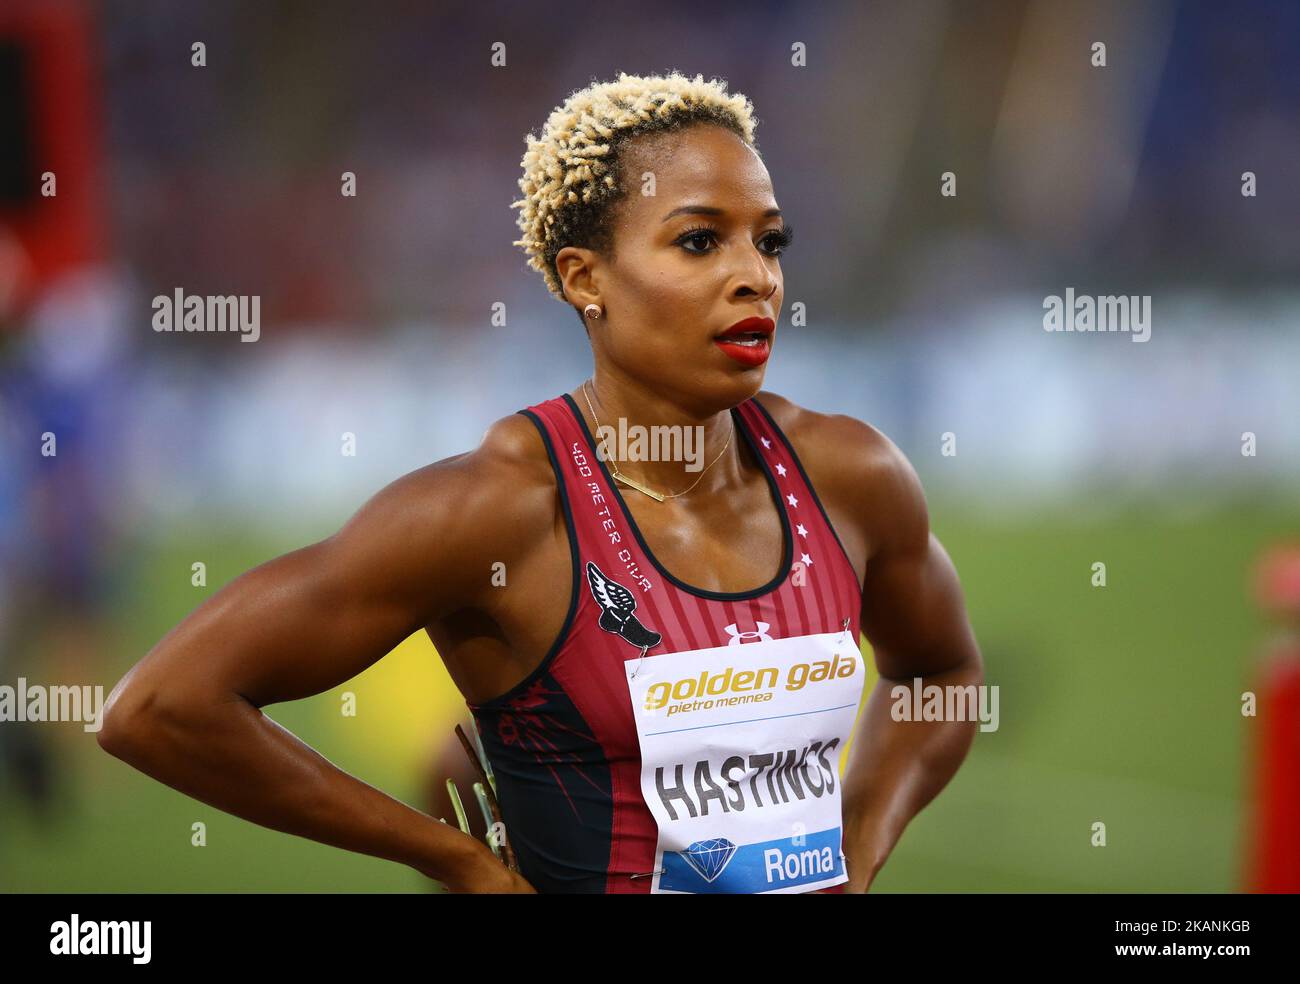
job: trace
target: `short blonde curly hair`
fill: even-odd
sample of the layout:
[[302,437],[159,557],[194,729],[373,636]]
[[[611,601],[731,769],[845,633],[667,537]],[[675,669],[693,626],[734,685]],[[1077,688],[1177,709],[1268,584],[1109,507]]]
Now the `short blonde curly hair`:
[[696,123],[713,123],[728,128],[755,149],[754,130],[758,122],[750,100],[741,93],[728,93],[725,80],[705,80],[699,73],[692,79],[674,71],[666,75],[635,76],[623,72],[613,82],[597,82],[574,92],[550,114],[539,137],[529,133],[525,138],[527,149],[520,163],[524,172],[518,183],[524,197],[510,206],[521,210],[516,221],[524,237],[513,242],[527,253],[529,266],[542,273],[548,289],[558,300],[566,301],[555,263],[556,253],[568,245],[611,251],[610,207],[627,192],[619,179],[618,149],[629,139],[648,133],[678,130]]

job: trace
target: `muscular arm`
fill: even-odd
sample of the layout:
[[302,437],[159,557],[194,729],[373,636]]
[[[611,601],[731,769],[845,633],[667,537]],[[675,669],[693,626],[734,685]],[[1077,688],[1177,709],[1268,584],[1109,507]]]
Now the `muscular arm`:
[[511,455],[510,443],[523,440],[515,423],[501,422],[489,432],[481,449],[414,471],[378,493],[334,536],[266,563],[229,583],[172,630],[119,682],[109,698],[98,743],[111,754],[172,787],[213,806],[265,826],[335,846],[404,863],[458,890],[520,890],[521,882],[497,862],[485,845],[407,806],[336,767],[260,711],[263,706],[324,692],[357,675],[431,620],[472,605],[488,579],[489,560],[515,558],[523,548],[515,529],[494,538],[491,530],[506,530],[512,524],[487,521],[498,510],[520,511],[527,478]]
[[982,686],[983,663],[967,616],[957,574],[947,554],[930,530],[923,492],[914,470],[897,448],[874,429],[864,427],[869,469],[860,485],[872,543],[864,578],[862,628],[873,648],[880,677],[860,717],[848,755],[843,782],[845,832],[844,847],[849,877],[845,892],[865,892],[896,843],[907,823],[944,788],[965,758],[979,722],[975,721],[894,721],[891,690],[900,683],[911,690],[914,678],[921,677],[920,686]]

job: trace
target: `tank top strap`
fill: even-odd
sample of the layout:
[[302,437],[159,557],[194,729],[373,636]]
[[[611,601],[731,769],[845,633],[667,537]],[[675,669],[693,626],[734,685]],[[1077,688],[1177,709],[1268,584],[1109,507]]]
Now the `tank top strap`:
[[754,437],[757,449],[774,476],[795,533],[795,561],[807,564],[822,560],[836,565],[838,577],[846,577],[855,592],[859,591],[857,574],[792,443],[767,410],[754,398],[739,405],[738,410]]
[[562,484],[570,528],[576,536],[579,554],[583,567],[582,580],[610,578],[640,594],[653,591],[660,577],[640,546],[619,505],[583,426],[570,402],[561,396],[519,411],[534,419],[542,428],[550,443],[550,451],[557,478]]

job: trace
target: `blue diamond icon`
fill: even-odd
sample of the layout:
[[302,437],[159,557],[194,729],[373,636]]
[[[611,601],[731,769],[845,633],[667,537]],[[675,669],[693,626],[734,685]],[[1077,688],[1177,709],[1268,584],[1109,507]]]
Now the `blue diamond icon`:
[[685,851],[676,852],[703,878],[711,883],[721,874],[737,850],[736,845],[724,837],[693,842]]

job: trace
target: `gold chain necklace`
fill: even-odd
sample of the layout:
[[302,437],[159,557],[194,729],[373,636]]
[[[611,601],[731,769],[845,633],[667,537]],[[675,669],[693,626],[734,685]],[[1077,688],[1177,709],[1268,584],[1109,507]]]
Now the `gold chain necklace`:
[[[659,493],[638,482],[623,475],[618,471],[616,461],[609,453],[606,441],[601,441],[605,459],[610,463],[610,471],[614,479],[660,502],[668,498],[678,497],[687,494],[697,486],[707,472],[726,452],[734,435],[734,427],[718,456],[703,469],[696,481],[688,488],[678,493]],[[586,380],[583,384],[583,393],[596,426],[597,432],[601,431],[601,424],[596,414],[589,395]]]

